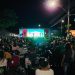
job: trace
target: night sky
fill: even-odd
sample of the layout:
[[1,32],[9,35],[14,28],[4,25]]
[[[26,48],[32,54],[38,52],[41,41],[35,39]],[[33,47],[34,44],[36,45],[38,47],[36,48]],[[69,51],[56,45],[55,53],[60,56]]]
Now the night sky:
[[[50,13],[45,10],[42,4],[43,4],[44,0],[0,0],[0,12],[1,12],[6,9],[13,9],[18,17],[19,17],[18,20],[19,24],[18,22],[18,27],[28,27],[28,28],[32,27],[36,28],[34,27],[38,27],[38,23],[39,25],[40,23],[42,28],[46,28],[47,27],[48,28],[57,23],[61,17],[62,17],[66,14],[61,7],[60,9],[59,7],[59,10],[53,13]],[[70,0],[70,6],[72,11],[70,12],[74,14],[75,14],[75,8],[74,10],[75,6],[75,3],[74,5],[75,1],[75,0]],[[69,0],[61,0],[63,8],[65,8],[67,11],[67,1]],[[72,16],[70,17],[71,21],[69,21],[73,24],[73,28],[72,26],[73,29],[75,23],[74,20],[75,16]],[[64,20],[66,21],[68,20]],[[64,22],[66,23],[68,22]]]

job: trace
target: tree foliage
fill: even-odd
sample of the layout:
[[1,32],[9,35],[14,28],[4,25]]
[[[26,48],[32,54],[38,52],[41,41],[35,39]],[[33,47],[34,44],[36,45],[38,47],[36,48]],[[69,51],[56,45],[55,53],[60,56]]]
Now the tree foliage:
[[7,10],[2,10],[4,11],[0,12],[0,28],[7,28],[11,26],[15,26],[16,24],[17,17],[15,12],[13,11],[15,10],[9,9],[5,9]]

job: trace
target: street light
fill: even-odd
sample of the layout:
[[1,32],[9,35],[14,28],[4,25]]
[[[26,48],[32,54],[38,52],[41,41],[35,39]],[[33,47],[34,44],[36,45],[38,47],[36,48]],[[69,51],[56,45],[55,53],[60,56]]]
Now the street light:
[[61,20],[62,23],[64,23],[64,20]]
[[51,12],[55,11],[59,8],[57,7],[61,7],[61,5],[60,0],[45,0],[44,5],[47,10]]
[[38,26],[39,27],[41,27],[40,23]]
[[69,37],[69,32],[70,28],[69,30],[70,20],[70,0],[68,0],[68,10],[67,10],[62,7],[61,7],[61,3],[60,0],[46,0],[45,5],[48,10],[50,9],[51,10],[52,8],[53,12],[55,10],[59,7],[62,8],[65,12],[66,10],[68,20],[67,23],[67,37]]
[[62,32],[63,26],[62,25],[64,22],[64,20],[61,20],[61,34],[62,36]]

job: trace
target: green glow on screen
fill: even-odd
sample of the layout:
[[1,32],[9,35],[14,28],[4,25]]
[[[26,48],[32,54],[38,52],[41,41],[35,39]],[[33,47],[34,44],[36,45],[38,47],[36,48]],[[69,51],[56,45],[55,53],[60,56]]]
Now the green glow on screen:
[[44,29],[27,29],[27,37],[44,37]]

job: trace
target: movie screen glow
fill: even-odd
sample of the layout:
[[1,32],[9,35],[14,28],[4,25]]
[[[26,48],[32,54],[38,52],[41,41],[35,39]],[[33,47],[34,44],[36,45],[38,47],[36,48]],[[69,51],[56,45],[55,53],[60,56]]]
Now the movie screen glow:
[[19,34],[23,37],[44,37],[44,29],[19,29]]

